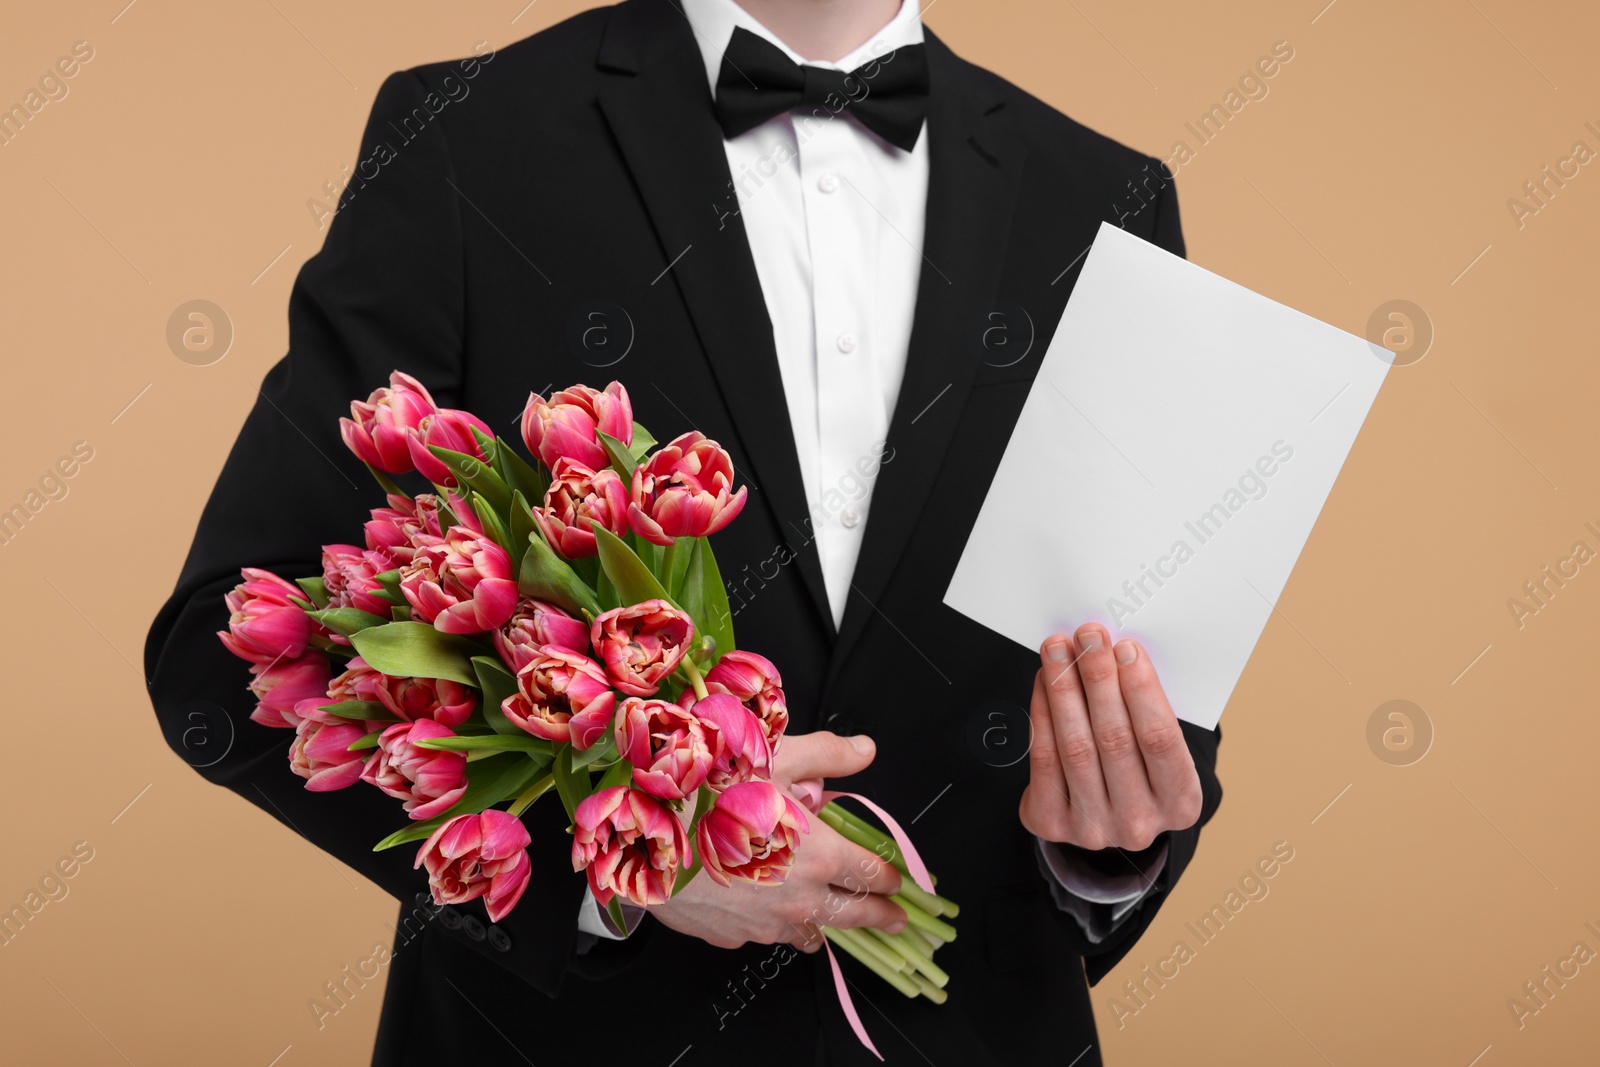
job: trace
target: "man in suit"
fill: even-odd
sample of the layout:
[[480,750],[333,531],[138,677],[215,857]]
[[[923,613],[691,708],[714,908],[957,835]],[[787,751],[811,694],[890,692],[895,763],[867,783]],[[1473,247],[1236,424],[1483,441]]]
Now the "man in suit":
[[290,354],[270,372],[206,508],[176,591],[154,624],[145,654],[156,712],[179,754],[191,719],[227,715],[237,734],[227,754],[198,768],[392,892],[402,902],[374,1063],[467,1063],[485,1056],[565,1063],[618,1054],[690,1064],[749,1054],[774,1065],[875,1063],[849,1033],[807,917],[895,929],[895,872],[878,866],[862,885],[855,848],[817,823],[785,887],[720,889],[705,879],[622,932],[601,917],[570,864],[563,812],[547,803],[527,812],[535,874],[520,906],[493,925],[478,904],[435,907],[407,849],[370,851],[400,820],[391,799],[364,787],[311,795],[283,764],[284,735],[247,723],[246,671],[215,639],[228,620],[222,596],[246,564],[293,577],[319,573],[320,544],[349,539],[378,499],[339,440],[337,418],[399,368],[425,381],[441,404],[478,412],[507,434],[529,389],[622,379],[641,423],[664,435],[697,428],[729,449],[751,501],[716,542],[742,646],[765,652],[783,671],[792,719],[777,779],[837,778],[903,817],[945,893],[961,902],[960,938],[939,952],[952,978],[947,1005],[903,998],[845,960],[857,1005],[884,1056],[901,1063],[1099,1063],[1088,989],[1128,951],[1182,873],[1221,794],[1214,771],[1219,734],[1176,721],[1145,651],[1092,623],[1025,651],[942,606],[942,595],[1094,232],[1104,219],[1182,255],[1176,196],[1162,165],[1097,135],[953,53],[922,26],[911,0],[633,0],[588,12],[498,52],[392,75],[379,90],[354,174],[320,252],[303,267],[290,302]]

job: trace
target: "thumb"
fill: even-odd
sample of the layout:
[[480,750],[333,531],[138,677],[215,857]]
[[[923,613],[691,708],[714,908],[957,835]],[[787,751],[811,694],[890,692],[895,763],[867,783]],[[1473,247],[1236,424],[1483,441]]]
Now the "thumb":
[[786,736],[777,760],[776,770],[790,781],[811,778],[826,778],[843,777],[861,771],[871,763],[875,755],[875,743],[865,735],[842,737],[829,731],[819,731],[810,734]]

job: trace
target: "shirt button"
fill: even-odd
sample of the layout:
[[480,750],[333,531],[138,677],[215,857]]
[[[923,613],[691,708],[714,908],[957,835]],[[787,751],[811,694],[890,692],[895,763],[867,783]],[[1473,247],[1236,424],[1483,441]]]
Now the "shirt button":
[[857,341],[854,335],[847,332],[839,335],[836,341],[836,345],[840,352],[848,354],[852,352],[856,347]]
[[845,508],[841,513],[841,522],[847,528],[854,528],[860,523],[862,516],[860,510],[853,506]]
[[826,194],[834,193],[839,187],[839,179],[834,175],[830,173],[821,176],[818,180],[818,187],[820,191]]

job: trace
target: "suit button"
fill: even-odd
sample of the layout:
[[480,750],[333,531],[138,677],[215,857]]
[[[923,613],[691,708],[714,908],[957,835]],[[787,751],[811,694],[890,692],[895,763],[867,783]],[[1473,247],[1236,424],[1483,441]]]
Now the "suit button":
[[445,906],[439,910],[439,920],[446,929],[455,930],[461,927],[463,919],[461,913],[451,906]]
[[837,712],[829,715],[824,723],[830,731],[843,736],[851,735],[857,732],[854,721],[846,714]]
[[512,942],[510,937],[503,929],[496,925],[491,925],[488,929],[487,935],[488,943],[497,951],[502,953],[509,952],[512,947]]
[[483,941],[487,935],[484,924],[474,916],[468,915],[463,917],[461,925],[463,930],[469,938],[475,941]]

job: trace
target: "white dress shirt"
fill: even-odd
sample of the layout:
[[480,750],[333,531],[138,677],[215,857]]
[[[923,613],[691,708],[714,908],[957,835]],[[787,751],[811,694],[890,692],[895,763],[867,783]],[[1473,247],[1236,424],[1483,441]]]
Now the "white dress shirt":
[[[927,123],[911,151],[903,151],[860,125],[846,108],[835,117],[800,111],[783,114],[724,142],[738,212],[742,218],[774,333],[774,342],[826,591],[836,627],[841,622],[870,510],[871,490],[906,366],[921,265],[929,175]],[[861,47],[834,63],[804,60],[732,0],[678,0],[695,35],[714,97],[725,50],[736,27],[758,35],[796,62],[849,72],[898,48],[924,41],[916,0],[904,0],[892,20]],[[1069,852],[1041,841],[1039,856],[1057,904],[1075,916],[1091,941],[1100,939],[1145,896],[1165,861],[1164,848],[1148,870],[1112,880],[1077,866]],[[602,937],[617,938],[588,894],[580,913],[579,930]]]

